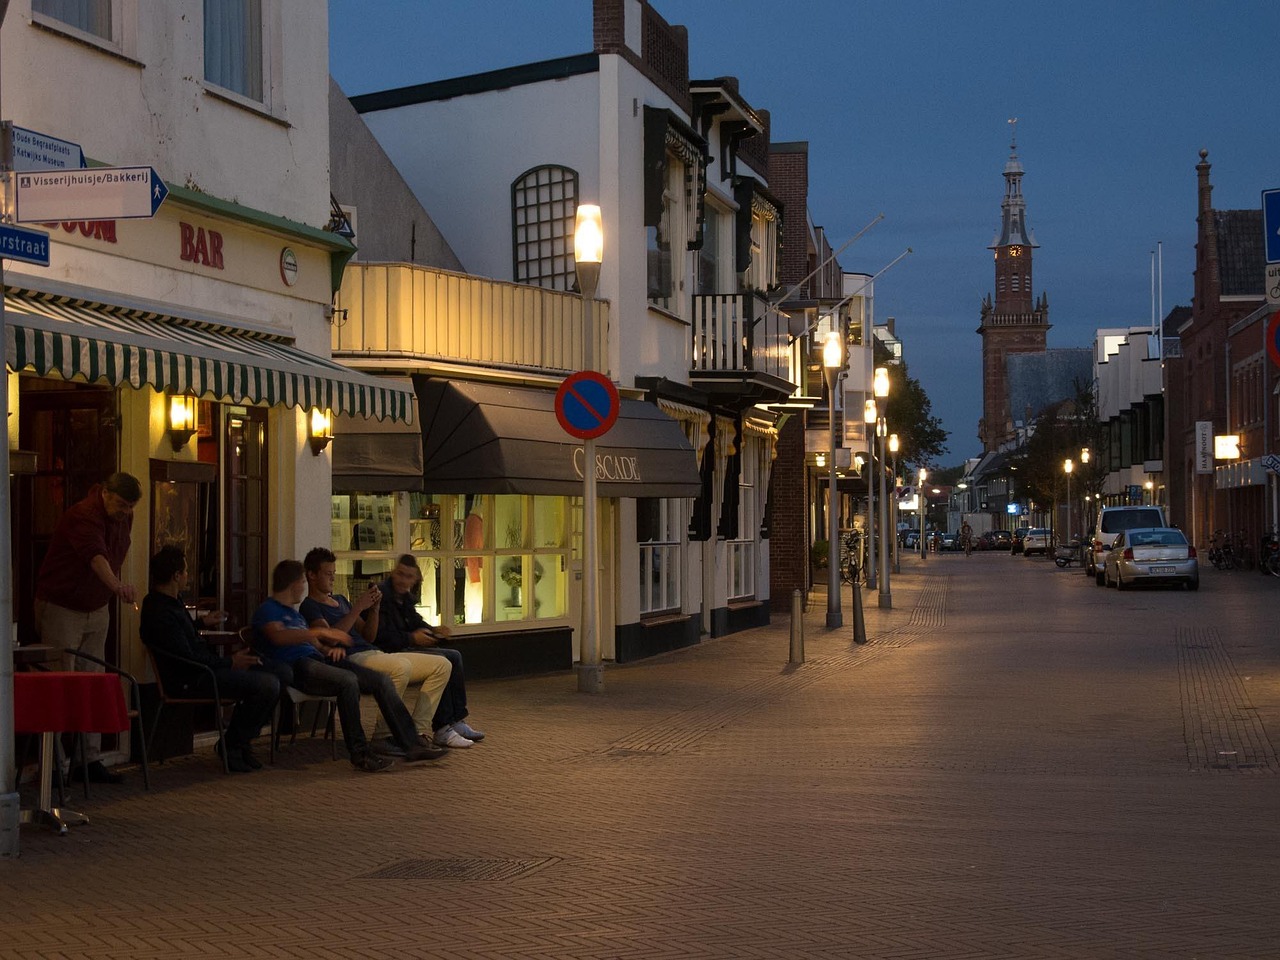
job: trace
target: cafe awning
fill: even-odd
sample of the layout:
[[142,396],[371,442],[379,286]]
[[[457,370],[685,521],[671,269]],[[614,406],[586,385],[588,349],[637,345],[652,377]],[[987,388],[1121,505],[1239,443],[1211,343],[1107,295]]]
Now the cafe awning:
[[282,404],[378,418],[406,419],[411,409],[412,391],[407,386],[365,375],[325,358],[316,357],[293,345],[290,338],[222,323],[62,297],[48,298],[28,291],[10,291],[5,294],[6,360],[14,371],[30,370],[42,376],[54,372],[69,380],[76,377],[113,386],[151,387],[238,403]]
[[[423,490],[442,493],[502,493],[580,496],[582,492],[582,445],[563,431],[554,412],[554,391],[518,386],[439,379],[414,375],[423,441]],[[679,424],[650,403],[623,399],[617,423],[596,444],[598,495],[609,498],[694,497],[701,491],[695,454]]]

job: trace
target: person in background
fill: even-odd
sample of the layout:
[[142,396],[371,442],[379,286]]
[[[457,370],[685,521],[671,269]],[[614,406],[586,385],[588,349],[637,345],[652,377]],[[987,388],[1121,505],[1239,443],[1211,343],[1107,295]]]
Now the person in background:
[[181,598],[190,578],[183,550],[175,545],[161,548],[150,560],[151,591],[142,602],[140,632],[143,643],[154,650],[193,660],[213,670],[213,675],[192,665],[160,656],[155,659],[167,690],[178,696],[213,697],[215,677],[218,696],[237,701],[217,751],[224,753],[228,767],[232,772],[250,772],[263,766],[252,752],[251,744],[271,718],[283,688],[291,683],[292,673],[286,665],[278,663],[265,664],[253,650],[240,650],[223,657],[198,636],[196,627]]
[[448,627],[432,628],[418,612],[412,594],[422,577],[415,557],[409,553],[400,556],[389,577],[379,587],[382,595],[376,637],[377,646],[384,652],[395,653],[411,651],[424,652],[446,658],[451,663],[451,672],[432,721],[434,742],[439,745],[456,749],[468,748],[485,737],[484,733],[467,724],[468,709],[462,655],[459,650],[439,646],[439,641],[448,637]]
[[[64,513],[56,528],[36,578],[35,591],[35,618],[41,642],[64,652],[64,669],[101,672],[101,665],[67,655],[67,651],[79,650],[102,659],[110,626],[110,603],[115,597],[132,604],[138,599],[135,587],[121,579],[122,566],[130,546],[134,508],[143,494],[138,478],[119,471],[91,488],[87,496]],[[121,783],[124,777],[106,768],[101,760],[101,734],[86,734],[86,752],[88,780],[99,783]],[[73,766],[72,779],[81,779],[83,767]]]
[[[382,594],[375,583],[352,602],[345,596],[332,594],[336,573],[336,558],[332,551],[320,546],[308,551],[303,563],[308,584],[308,594],[298,610],[311,627],[330,627],[347,631],[351,639],[347,652],[347,660],[389,677],[402,701],[409,685],[421,686],[411,715],[421,745],[431,751],[443,754],[444,748],[434,744],[432,720],[451,672],[451,664],[447,659],[421,652],[384,653],[375,646]],[[385,719],[380,716],[372,738],[373,748],[393,757],[404,756],[404,751],[395,741]]]
[[293,686],[312,695],[336,697],[344,739],[354,768],[366,772],[379,772],[390,767],[393,761],[372,751],[362,726],[359,701],[362,690],[372,693],[403,751],[406,764],[437,758],[440,754],[419,744],[413,722],[388,677],[346,660],[346,645],[351,641],[347,632],[328,627],[310,627],[297,608],[308,591],[302,562],[287,559],[277,564],[272,573],[272,595],[256,610],[253,620],[258,652],[264,659],[287,663],[293,673]]

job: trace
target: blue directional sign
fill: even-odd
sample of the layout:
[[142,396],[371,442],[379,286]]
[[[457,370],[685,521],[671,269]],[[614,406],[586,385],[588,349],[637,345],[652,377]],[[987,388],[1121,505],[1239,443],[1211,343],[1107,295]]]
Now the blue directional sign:
[[45,232],[0,223],[0,258],[13,259],[48,267],[49,263],[49,235]]
[[1280,263],[1280,188],[1262,191],[1262,200],[1265,246],[1265,257],[1267,263]]
[[98,167],[72,170],[26,171],[15,173],[16,221],[21,222],[42,222],[152,218],[167,195],[168,189],[152,167]]
[[555,413],[564,431],[579,439],[594,439],[606,433],[616,422],[620,409],[620,400],[615,386],[609,378],[595,371],[579,371],[566,378],[558,389],[555,399]]

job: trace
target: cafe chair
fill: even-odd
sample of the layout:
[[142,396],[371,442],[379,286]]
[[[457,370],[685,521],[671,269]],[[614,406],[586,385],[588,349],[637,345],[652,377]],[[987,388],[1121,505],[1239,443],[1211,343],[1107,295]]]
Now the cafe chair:
[[[331,744],[331,758],[337,760],[337,749],[335,724],[337,709],[337,700],[335,696],[314,695],[306,693],[296,687],[288,686],[283,692],[281,703],[277,705],[272,724],[271,762],[274,762],[275,753],[279,746],[281,713],[285,699],[289,702],[292,713],[292,728],[290,744],[295,744],[299,722],[299,708],[302,703],[312,702],[324,705],[327,712],[324,734]],[[247,648],[253,648],[254,628],[249,626],[238,629],[242,644]],[[312,725],[311,734],[314,738],[319,727],[320,707],[318,706]]]
[[[115,674],[129,684],[130,694],[126,713],[132,723],[138,724],[138,739],[140,755],[140,763],[145,789],[150,790],[148,755],[148,739],[143,718],[139,684],[135,677],[119,667],[93,655],[77,649],[66,651],[70,656],[99,665],[107,672]],[[81,762],[85,797],[88,798],[89,788],[88,766],[83,733],[77,737],[77,748]]]
[[[164,707],[171,705],[194,705],[213,706],[219,738],[218,742],[222,743],[225,736],[225,726],[222,708],[235,705],[236,700],[220,696],[215,672],[207,665],[171,652],[147,647],[156,681],[159,701],[152,726],[151,737],[155,735]],[[213,690],[213,696],[190,696],[167,690],[160,667],[162,661],[170,661],[183,664],[208,674]],[[231,774],[225,750],[219,751],[225,774]],[[274,763],[274,747],[276,739],[273,720],[271,738],[271,759]]]

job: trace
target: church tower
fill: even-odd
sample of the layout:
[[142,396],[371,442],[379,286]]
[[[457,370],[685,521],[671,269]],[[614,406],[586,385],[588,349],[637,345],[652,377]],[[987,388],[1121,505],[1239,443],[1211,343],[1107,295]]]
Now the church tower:
[[981,305],[979,333],[983,340],[983,418],[979,425],[979,436],[985,452],[997,449],[1002,443],[1014,437],[1014,411],[1010,411],[1006,359],[1011,353],[1045,353],[1047,332],[1049,328],[1047,297],[1043,294],[1033,302],[1032,271],[1033,251],[1038,245],[1027,225],[1025,201],[1022,192],[1023,168],[1016,152],[1016,122],[1010,121],[1013,131],[1010,156],[1004,168],[1005,190],[1000,231],[989,248],[994,251],[995,275],[995,300],[988,294]]

